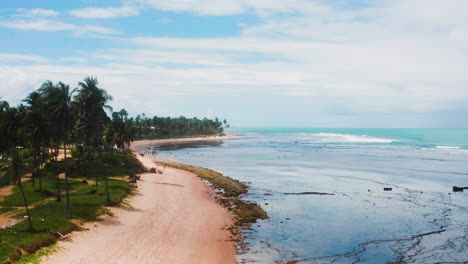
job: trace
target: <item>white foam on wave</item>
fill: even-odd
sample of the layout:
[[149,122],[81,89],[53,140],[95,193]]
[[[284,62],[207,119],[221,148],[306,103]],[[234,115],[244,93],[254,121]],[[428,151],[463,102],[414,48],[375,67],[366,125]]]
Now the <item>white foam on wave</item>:
[[312,142],[327,143],[391,143],[397,140],[392,139],[380,138],[364,135],[353,135],[345,134],[325,133],[320,133],[316,134],[311,134],[307,135]]
[[460,149],[460,147],[445,146],[436,146],[436,149]]

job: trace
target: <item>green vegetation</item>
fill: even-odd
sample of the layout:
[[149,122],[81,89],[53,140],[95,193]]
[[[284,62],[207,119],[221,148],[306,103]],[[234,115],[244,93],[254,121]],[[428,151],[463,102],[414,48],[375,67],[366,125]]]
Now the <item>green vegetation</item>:
[[[19,222],[14,228],[4,229],[0,229],[0,263],[14,262],[23,258],[30,259],[35,259],[35,255],[30,255],[43,247],[53,244],[60,236],[57,231],[64,235],[78,228],[71,220],[73,219],[84,220],[96,220],[96,218],[103,210],[103,205],[118,205],[132,190],[132,186],[125,180],[108,179],[108,188],[110,196],[110,203],[108,203],[106,195],[106,187],[103,183],[97,186],[93,184],[84,182],[80,179],[69,179],[70,191],[70,204],[72,205],[73,215],[72,219],[65,217],[67,208],[67,204],[46,198],[53,197],[54,178],[45,178],[42,191],[32,188],[32,181],[27,181],[23,183],[25,195],[32,201],[42,201],[30,209],[33,230],[29,229],[28,221],[19,221],[24,219],[25,211],[20,209],[12,212],[12,208],[4,207],[9,214],[14,213],[13,217]],[[21,195],[21,191],[16,186],[11,193],[0,205],[2,206],[6,205],[23,206],[18,199]],[[129,171],[128,164],[137,163],[132,155],[128,154],[126,159],[134,161],[119,165],[115,170],[110,170],[101,169],[99,173],[106,172],[111,173],[122,178],[128,174],[117,175],[117,171]],[[115,157],[122,156],[109,154],[108,156]],[[120,159],[117,159],[112,161],[118,164]],[[89,177],[94,178],[95,174],[90,174]],[[61,179],[61,184],[64,185],[65,181]],[[43,194],[44,192],[49,193],[49,196]],[[110,173],[106,176],[111,177]]]
[[148,118],[143,114],[142,116],[138,115],[134,120],[131,120],[135,129],[135,138],[140,139],[176,138],[181,137],[201,136],[222,134],[224,130],[224,127],[229,128],[226,120],[221,121],[217,118],[211,120],[206,118],[202,119],[194,118],[187,118],[183,116],[176,118],[154,116],[153,118]]
[[[30,184],[24,184],[23,187],[24,190],[29,203],[32,204],[50,197],[55,197],[55,192],[56,184],[55,179],[48,177],[43,179],[43,188],[41,191],[37,190]],[[0,202],[0,206],[9,207],[17,207],[24,206],[24,202],[22,199],[21,194],[19,189],[16,185],[13,189],[13,193],[5,198],[4,201]],[[73,190],[77,188],[86,185],[80,181],[71,181],[70,184],[70,190]],[[65,181],[61,179],[60,182],[63,190],[65,187]]]
[[1,207],[0,210],[0,214],[3,214],[11,211],[15,209],[14,208],[8,207]]
[[[108,104],[113,99],[105,90],[100,88],[97,79],[93,77],[87,77],[74,89],[61,82],[55,83],[46,80],[37,90],[32,92],[23,100],[23,104],[13,107],[5,101],[0,101],[0,187],[14,185],[12,192],[0,202],[0,215],[18,223],[6,229],[0,229],[0,263],[9,263],[19,261],[38,261],[31,254],[44,247],[55,243],[58,237],[78,228],[75,224],[76,220],[94,220],[100,214],[111,214],[102,207],[116,205],[131,192],[132,188],[125,178],[129,176],[131,180],[135,180],[135,174],[142,172],[143,167],[129,150],[130,143],[136,138],[160,138],[219,134],[228,126],[226,121],[180,117],[176,118],[148,118],[144,115],[133,118],[123,109],[115,113]],[[211,177],[209,173],[204,176],[222,189],[233,182],[232,188],[226,188],[226,194],[233,198],[245,192],[246,188],[232,180],[226,181],[221,177]]]

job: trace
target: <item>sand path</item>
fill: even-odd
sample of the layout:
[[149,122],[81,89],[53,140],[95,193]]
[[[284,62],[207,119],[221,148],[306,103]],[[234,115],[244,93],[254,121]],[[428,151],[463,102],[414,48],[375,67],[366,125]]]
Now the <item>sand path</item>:
[[[227,210],[212,200],[209,194],[209,189],[201,180],[191,173],[171,168],[166,168],[163,174],[144,173],[138,184],[139,194],[131,199],[132,208],[111,208],[115,215],[113,218],[108,217],[102,222],[87,224],[88,231],[72,233],[72,242],[62,241],[58,244],[62,249],[57,253],[45,258],[42,263],[60,264],[65,263],[182,263],[224,264],[235,263],[235,243],[230,241],[230,232],[224,229],[232,223],[232,219]],[[154,167],[152,160],[146,157],[138,157],[147,167]]]

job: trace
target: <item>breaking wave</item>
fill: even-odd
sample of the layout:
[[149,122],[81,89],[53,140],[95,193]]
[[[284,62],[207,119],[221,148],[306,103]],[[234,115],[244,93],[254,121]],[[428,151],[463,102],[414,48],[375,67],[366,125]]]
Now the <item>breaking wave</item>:
[[436,146],[436,149],[460,149],[460,147],[446,146]]
[[[321,143],[391,143],[397,140],[392,139],[380,138],[364,135],[352,135],[346,134],[324,133],[319,133],[317,134],[308,134],[306,138],[312,142]],[[305,133],[300,135],[305,136]]]

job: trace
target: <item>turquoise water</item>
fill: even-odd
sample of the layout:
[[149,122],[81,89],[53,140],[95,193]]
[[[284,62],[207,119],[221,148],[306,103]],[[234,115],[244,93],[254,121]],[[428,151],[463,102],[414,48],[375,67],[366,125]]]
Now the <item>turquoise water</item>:
[[[258,203],[268,212],[270,219],[257,222],[245,236],[250,250],[239,253],[238,260],[242,263],[285,263],[290,260],[295,260],[299,263],[384,263],[392,262],[411,263],[466,263],[468,259],[468,191],[453,193],[452,186],[468,186],[468,130],[430,129],[364,129],[304,128],[236,128],[227,132],[253,137],[204,145],[170,146],[168,150],[161,150],[159,155],[165,158],[211,168],[249,184],[250,190],[244,198]],[[325,193],[329,195],[318,195],[313,192]],[[383,190],[392,187],[391,191]]]

